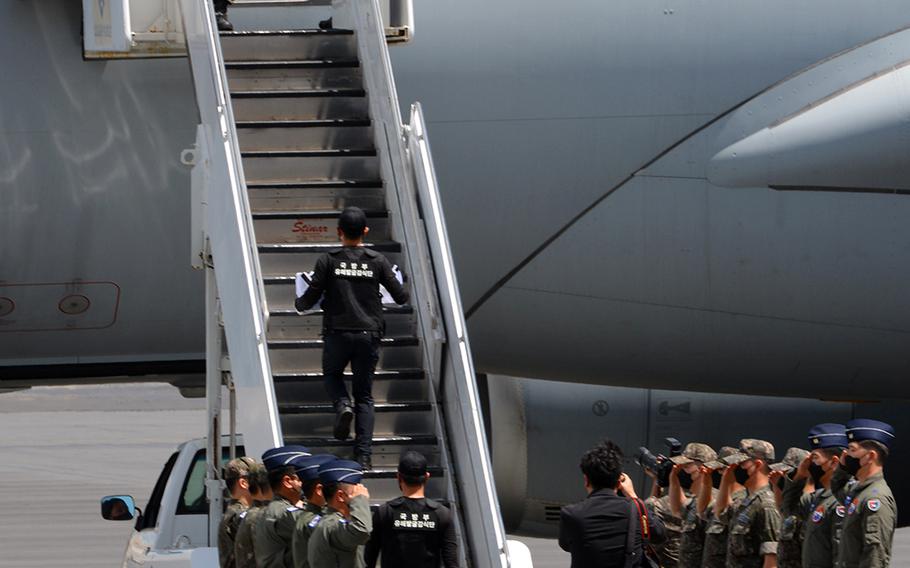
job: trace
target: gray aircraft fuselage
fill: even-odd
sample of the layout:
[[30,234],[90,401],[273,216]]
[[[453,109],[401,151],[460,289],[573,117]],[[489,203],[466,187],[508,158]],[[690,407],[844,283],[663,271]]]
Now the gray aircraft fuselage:
[[[908,397],[910,318],[910,197],[878,193],[784,192],[762,187],[726,187],[722,151],[742,139],[817,108],[818,104],[910,59],[910,6],[901,2],[803,2],[649,1],[485,2],[475,1],[418,6],[416,39],[391,51],[401,104],[419,100],[424,104],[478,370],[567,381],[670,389],[865,400]],[[0,106],[0,365],[27,368],[38,365],[189,363],[204,358],[204,275],[191,269],[189,168],[179,162],[180,151],[193,145],[198,120],[187,59],[83,61],[80,3],[0,1],[0,48],[5,57]],[[894,149],[887,136],[863,133],[886,146],[855,163],[837,163],[873,187],[889,186],[904,172],[881,156]],[[814,185],[825,167],[787,177]],[[233,9],[241,26],[245,9]]]

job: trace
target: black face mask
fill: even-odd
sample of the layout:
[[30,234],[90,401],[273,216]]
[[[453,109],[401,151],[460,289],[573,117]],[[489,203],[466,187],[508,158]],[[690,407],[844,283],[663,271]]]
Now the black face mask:
[[680,470],[678,474],[679,483],[683,490],[688,491],[692,487],[693,483],[693,479],[690,474],[685,471]]
[[855,476],[858,472],[861,467],[860,459],[847,455],[845,458],[844,468],[850,475]]
[[821,480],[825,473],[825,470],[819,465],[813,462],[811,462],[808,467],[809,473],[814,485],[818,488],[821,486]]
[[734,471],[734,477],[737,482],[741,485],[745,485],[748,480],[750,476],[746,470],[742,468],[738,467]]
[[719,470],[714,470],[711,475],[712,479],[712,485],[715,489],[719,489],[721,484],[723,473]]
[[783,476],[778,479],[776,484],[778,488],[782,491],[784,490],[785,486],[785,480]]

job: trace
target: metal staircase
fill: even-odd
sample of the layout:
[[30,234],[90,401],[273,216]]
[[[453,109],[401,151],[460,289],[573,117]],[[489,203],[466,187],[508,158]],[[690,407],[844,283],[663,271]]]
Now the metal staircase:
[[[296,443],[341,456],[351,456],[353,440],[339,441],[332,436],[334,412],[323,387],[321,313],[299,315],[294,308],[294,273],[312,269],[320,254],[338,246],[335,220],[343,207],[356,204],[367,212],[371,229],[366,242],[401,267],[411,287],[413,305],[385,308],[387,326],[373,388],[376,416],[373,446],[373,470],[366,475],[374,503],[399,495],[394,473],[402,450],[415,449],[427,455],[432,470],[427,495],[450,503],[455,511],[465,564],[473,566],[507,566],[509,558],[496,500],[460,303],[419,107],[410,129],[401,123],[377,1],[335,1],[335,23],[349,29],[245,29],[216,33],[209,0],[181,0],[202,123],[197,142],[197,164],[204,162],[199,184],[206,186],[206,233],[220,297],[232,377],[237,386],[240,426],[248,451],[279,443]],[[296,8],[306,22],[307,4]],[[306,27],[314,27],[319,18],[314,14]]]

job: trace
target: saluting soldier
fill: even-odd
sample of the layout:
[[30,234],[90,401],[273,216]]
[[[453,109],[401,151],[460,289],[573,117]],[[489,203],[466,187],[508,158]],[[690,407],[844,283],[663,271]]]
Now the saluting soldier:
[[313,529],[308,545],[308,559],[311,568],[363,568],[365,564],[363,550],[370,537],[372,529],[372,518],[369,505],[369,493],[366,487],[362,485],[363,471],[359,463],[348,460],[335,460],[324,464],[320,467],[319,476],[327,503],[325,514]]
[[255,528],[265,509],[271,501],[273,496],[268,479],[268,472],[264,465],[257,463],[252,469],[250,475],[250,490],[252,497],[252,503],[250,508],[239,515],[240,521],[235,541],[234,552],[236,568],[256,568],[253,538]]
[[266,451],[263,455],[263,462],[269,472],[269,483],[273,492],[273,499],[265,509],[256,526],[253,538],[256,563],[258,568],[293,568],[292,541],[301,494],[301,482],[296,472],[296,461],[310,456],[307,449],[301,446],[285,446]]
[[802,554],[804,527],[802,518],[798,514],[798,503],[785,502],[783,496],[790,476],[809,455],[809,451],[799,448],[791,447],[787,451],[782,462],[771,465],[771,482],[775,500],[782,517],[781,534],[778,549],[778,568],[800,568],[802,564]]
[[[837,566],[841,568],[874,568],[888,566],[890,562],[893,536],[896,527],[897,507],[892,493],[884,478],[883,468],[895,436],[894,429],[890,425],[879,421],[864,419],[847,421],[846,431],[849,442],[847,451],[842,455],[841,464],[832,481],[832,490],[846,509],[838,552]],[[847,491],[846,486],[850,474],[856,478],[856,484]]]
[[302,483],[302,493],[306,503],[297,517],[292,540],[293,563],[295,568],[308,568],[309,564],[307,552],[309,538],[313,530],[322,518],[326,504],[319,479],[319,469],[323,464],[336,460],[334,455],[322,454],[299,459],[295,462],[297,474]]
[[803,568],[829,568],[834,566],[840,529],[845,509],[836,499],[830,489],[832,476],[838,468],[839,458],[848,443],[844,426],[840,424],[823,423],[815,426],[809,430],[809,442],[811,451],[792,475],[786,478],[782,507],[786,511],[792,509],[802,522],[804,530],[801,560]]
[[720,449],[717,461],[706,462],[704,466],[705,475],[710,476],[712,488],[717,490],[714,495],[700,494],[701,502],[698,507],[704,507],[705,531],[705,537],[702,564],[703,568],[725,568],[728,533],[726,518],[715,511],[716,498],[725,493],[730,508],[736,509],[746,494],[745,488],[735,480],[732,471],[725,460],[738,453],[737,448],[725,446]]
[[728,535],[726,565],[731,568],[759,568],[766,565],[775,566],[780,532],[781,520],[769,482],[770,472],[769,464],[774,460],[774,447],[769,442],[755,439],[742,439],[739,445],[739,452],[726,459],[733,464],[729,468],[737,481],[746,488],[747,494],[737,508],[729,508],[729,496],[720,493],[716,506],[719,515],[723,515],[728,521]]
[[219,561],[221,568],[235,568],[234,548],[237,530],[242,519],[240,515],[252,505],[252,499],[250,491],[250,470],[256,463],[254,459],[249,457],[241,457],[229,461],[224,467],[224,478],[231,497],[221,521],[218,532],[218,539]]
[[669,499],[672,514],[681,520],[681,533],[678,564],[680,568],[701,568],[704,548],[706,521],[699,507],[699,502],[705,504],[710,501],[710,494],[707,501],[698,499],[698,494],[705,491],[712,493],[711,477],[710,472],[703,471],[703,464],[716,460],[717,454],[710,446],[700,443],[689,443],[680,455],[669,458],[675,464],[670,476]]

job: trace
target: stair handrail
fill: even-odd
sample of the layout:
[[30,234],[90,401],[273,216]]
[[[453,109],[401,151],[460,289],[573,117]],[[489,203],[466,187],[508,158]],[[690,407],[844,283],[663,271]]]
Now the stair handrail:
[[[203,168],[205,209],[205,229],[211,251],[221,304],[230,361],[230,368],[237,393],[239,427],[244,436],[246,451],[253,455],[282,443],[282,435],[267,346],[267,305],[235,123],[229,96],[229,89],[212,0],[180,0],[180,4],[200,120],[197,148],[196,168]],[[208,360],[206,364],[221,364]]]
[[[446,362],[448,395],[446,401],[449,430],[459,424],[464,430],[461,436],[451,436],[459,472],[458,478],[461,495],[472,494],[472,506],[481,508],[468,521],[468,530],[473,530],[477,519],[486,524],[483,534],[476,534],[473,538],[484,538],[495,543],[500,566],[508,566],[510,560],[505,542],[504,531],[494,480],[467,330],[440,194],[421,104],[417,102],[411,105],[410,122],[407,131],[407,144],[421,213],[428,239],[447,337]],[[456,421],[450,419],[455,413],[461,418]],[[464,447],[459,447],[459,442],[468,442]],[[467,460],[472,467],[463,466]]]
[[[440,390],[446,394],[444,402],[446,431],[458,493],[458,502],[471,565],[479,567],[508,567],[510,561],[496,492],[464,319],[434,174],[429,178],[423,191],[436,196],[436,207],[425,215],[421,224],[413,153],[409,158],[406,128],[402,120],[381,14],[380,0],[335,0],[334,4],[341,17],[350,16],[355,30],[365,87],[369,95],[371,117],[376,131],[383,175],[390,187],[397,189],[389,194],[391,210],[399,216],[411,270],[412,284],[420,301],[417,306],[423,338],[435,342],[428,363],[432,375],[441,378]],[[428,145],[424,136],[420,144],[428,152],[420,161],[429,160]],[[424,350],[431,349],[424,341]]]

